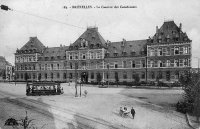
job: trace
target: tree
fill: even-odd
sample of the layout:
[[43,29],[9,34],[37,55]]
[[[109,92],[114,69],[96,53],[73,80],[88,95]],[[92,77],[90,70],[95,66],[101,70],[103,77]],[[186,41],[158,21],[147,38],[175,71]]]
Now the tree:
[[199,74],[195,73],[187,73],[183,75],[181,75],[179,80],[183,88],[184,92],[184,103],[186,107],[186,112],[191,113],[192,113],[196,116],[197,120],[198,121],[199,121],[200,113],[200,83]]

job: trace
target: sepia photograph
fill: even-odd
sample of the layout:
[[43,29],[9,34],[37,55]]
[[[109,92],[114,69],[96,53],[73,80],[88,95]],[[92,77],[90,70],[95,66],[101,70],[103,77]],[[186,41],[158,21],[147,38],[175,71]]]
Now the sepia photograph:
[[0,0],[0,129],[200,129],[200,54],[199,50],[200,46],[200,0]]

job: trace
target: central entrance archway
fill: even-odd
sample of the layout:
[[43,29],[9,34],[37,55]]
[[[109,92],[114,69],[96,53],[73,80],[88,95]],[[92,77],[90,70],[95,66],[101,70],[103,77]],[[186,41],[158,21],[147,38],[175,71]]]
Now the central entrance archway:
[[84,83],[88,83],[88,72],[82,72],[81,75],[81,81]]

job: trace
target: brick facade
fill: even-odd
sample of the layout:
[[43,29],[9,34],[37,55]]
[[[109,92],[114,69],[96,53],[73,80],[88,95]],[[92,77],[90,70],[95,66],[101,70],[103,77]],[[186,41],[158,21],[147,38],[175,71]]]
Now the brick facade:
[[156,28],[156,34],[152,37],[147,38],[149,39],[128,41],[124,39],[119,42],[115,42],[105,41],[98,31],[98,28],[88,28],[74,43],[69,46],[52,47],[52,48],[45,47],[36,37],[32,37],[21,49],[16,51],[15,56],[15,63],[17,80],[24,81],[26,76],[28,75],[28,79],[34,81],[75,81],[75,77],[83,81],[88,82],[96,82],[99,78],[102,81],[116,82],[116,75],[120,82],[133,82],[135,74],[139,76],[141,81],[155,81],[158,79],[164,81],[177,81],[180,75],[191,69],[191,40],[187,37],[186,33],[183,33],[181,29],[182,25],[178,26],[172,21],[168,21],[163,24],[160,29]]

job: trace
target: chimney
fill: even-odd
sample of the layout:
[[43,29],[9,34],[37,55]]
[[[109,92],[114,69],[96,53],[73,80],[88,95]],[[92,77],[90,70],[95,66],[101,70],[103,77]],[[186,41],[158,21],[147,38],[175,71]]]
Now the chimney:
[[60,44],[60,47],[62,47],[62,44]]
[[182,30],[182,24],[181,22],[179,26],[180,30]]
[[158,35],[158,26],[156,26],[156,32]]

